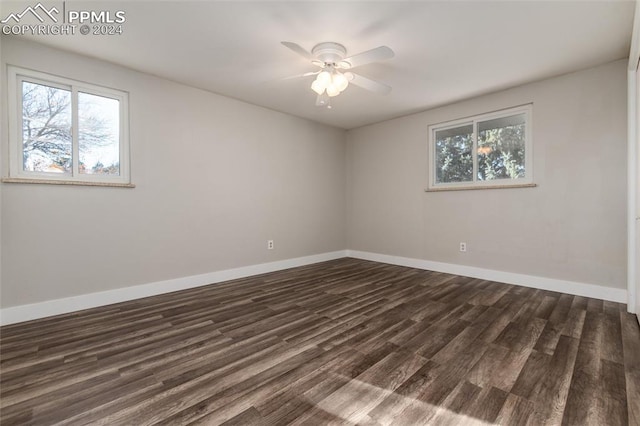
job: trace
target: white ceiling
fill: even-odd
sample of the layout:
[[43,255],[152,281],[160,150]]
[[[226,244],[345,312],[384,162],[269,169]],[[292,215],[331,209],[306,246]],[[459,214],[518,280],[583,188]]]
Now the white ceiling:
[[[101,59],[258,105],[346,129],[384,120],[482,94],[628,57],[634,10],[633,1],[471,1],[283,2],[218,2],[192,1],[66,2],[67,9],[124,10],[126,15],[122,36],[34,36],[32,40]],[[332,41],[344,44],[349,56],[385,44],[394,50],[395,58],[357,68],[357,72],[394,87],[390,95],[383,96],[374,94],[352,85],[338,97],[332,99],[333,110],[315,107],[315,94],[309,87],[313,77],[281,81],[286,76],[317,70],[313,66],[282,45],[281,41],[296,42],[309,51],[318,42]],[[2,15],[12,12],[34,2],[3,2]]]

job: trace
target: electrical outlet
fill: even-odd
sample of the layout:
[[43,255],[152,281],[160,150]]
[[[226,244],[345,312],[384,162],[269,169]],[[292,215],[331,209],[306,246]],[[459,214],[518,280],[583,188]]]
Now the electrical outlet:
[[460,242],[459,249],[460,252],[466,252],[467,250],[467,246],[465,242]]
[[268,240],[267,243],[267,249],[270,250],[274,249],[274,241],[272,240]]

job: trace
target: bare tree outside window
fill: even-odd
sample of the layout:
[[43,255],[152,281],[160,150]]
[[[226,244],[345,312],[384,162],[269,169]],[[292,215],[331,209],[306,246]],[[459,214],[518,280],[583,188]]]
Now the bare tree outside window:
[[[26,81],[22,81],[22,127],[23,171],[72,174],[73,166],[72,111],[72,94],[71,90]],[[119,100],[81,92],[77,92],[78,124],[78,172],[84,174],[97,174],[120,175],[119,154]]]
[[24,81],[22,85],[23,170],[28,171],[63,173],[71,173],[72,165],[71,101],[71,91]]
[[128,133],[129,96],[127,92],[113,88],[28,69],[7,65],[9,155],[8,179],[17,182],[30,182],[73,185],[135,187],[130,179],[129,137]]
[[119,158],[119,128],[118,117],[120,105],[118,100],[95,95],[79,92],[78,97],[79,131],[79,172],[85,174],[99,174],[120,175]]

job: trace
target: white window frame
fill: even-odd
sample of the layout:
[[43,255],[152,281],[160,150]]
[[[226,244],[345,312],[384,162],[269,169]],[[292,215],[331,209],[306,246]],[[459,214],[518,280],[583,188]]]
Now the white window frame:
[[[524,187],[535,186],[533,179],[533,163],[532,116],[533,104],[524,105],[450,121],[429,125],[428,164],[429,175],[427,191],[503,188]],[[525,176],[517,179],[478,180],[478,172],[477,135],[478,123],[494,119],[517,115],[525,113]],[[466,125],[473,125],[472,135],[473,181],[461,182],[437,183],[436,178],[437,169],[436,164],[436,132],[453,128],[460,127]]]
[[[74,80],[45,73],[9,65],[7,69],[8,73],[9,141],[9,179],[4,179],[5,182],[47,183],[111,186],[131,186],[130,173],[128,93],[123,91]],[[72,99],[71,103],[72,139],[72,174],[65,174],[23,170],[22,99],[22,85],[24,81],[70,90]],[[119,100],[119,164],[120,172],[118,176],[106,175],[80,174],[78,168],[79,164],[78,155],[78,92]]]

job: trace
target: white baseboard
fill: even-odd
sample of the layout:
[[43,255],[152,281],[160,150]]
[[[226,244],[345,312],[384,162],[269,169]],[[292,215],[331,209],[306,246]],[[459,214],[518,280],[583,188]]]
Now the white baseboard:
[[112,290],[18,306],[0,309],[0,326],[37,319],[142,298],[251,276],[345,257],[349,257],[452,274],[565,293],[623,303],[627,301],[627,290],[595,285],[535,276],[439,262],[351,250],[337,251],[219,271]]
[[546,290],[622,303],[627,303],[627,290],[596,285],[549,278],[502,271],[481,268],[461,265],[387,255],[353,250],[346,250],[349,257],[402,266],[447,273],[469,277]]
[[5,325],[62,314],[161,294],[176,291],[232,280],[330,260],[346,257],[346,250],[332,252],[248,266],[156,282],[112,290],[24,305],[0,309],[0,325]]

